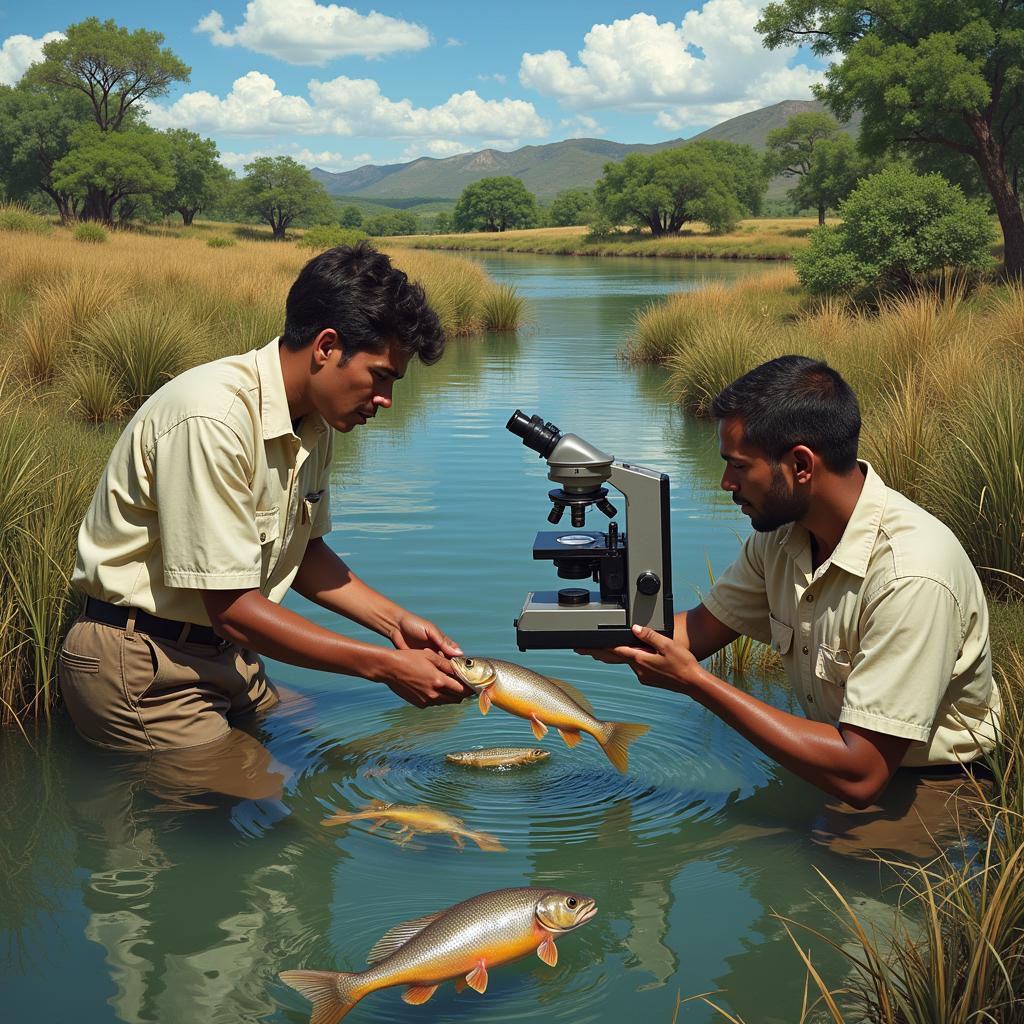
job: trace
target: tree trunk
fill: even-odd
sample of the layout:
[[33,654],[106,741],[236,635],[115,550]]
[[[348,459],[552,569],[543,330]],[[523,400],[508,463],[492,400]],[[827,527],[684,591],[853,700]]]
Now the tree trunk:
[[1004,264],[1007,275],[1016,278],[1024,278],[1024,218],[1019,201],[1006,170],[1003,147],[993,138],[989,124],[981,116],[967,117],[967,123],[978,143],[978,148],[973,154],[991,194],[1002,228],[1004,239]]
[[824,226],[825,224],[826,207],[823,205],[818,205],[818,222],[819,226]]

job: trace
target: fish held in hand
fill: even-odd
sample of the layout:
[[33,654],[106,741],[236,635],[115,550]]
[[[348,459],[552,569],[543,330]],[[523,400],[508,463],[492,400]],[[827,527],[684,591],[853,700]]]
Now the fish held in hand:
[[607,722],[598,719],[586,697],[567,683],[544,676],[517,664],[491,659],[457,656],[450,660],[459,679],[478,694],[481,713],[486,715],[492,705],[530,721],[534,735],[538,740],[542,739],[550,726],[556,728],[570,749],[580,743],[581,733],[588,733],[596,739],[615,768],[624,774],[628,769],[628,746],[649,730],[649,726],[637,723]]
[[322,820],[322,825],[329,826],[365,819],[374,822],[368,831],[373,831],[385,823],[399,824],[399,845],[404,845],[412,840],[417,833],[447,833],[460,849],[464,848],[463,838],[471,840],[482,850],[490,852],[504,852],[505,848],[495,836],[487,833],[468,829],[462,820],[443,811],[424,805],[401,805],[375,800],[362,810],[354,812],[338,812]]
[[477,750],[471,750],[447,753],[446,760],[452,763],[467,767],[480,768],[505,768],[523,766],[538,763],[549,758],[549,752],[536,748],[496,747]]
[[283,971],[278,977],[313,1002],[311,1024],[336,1024],[366,995],[383,988],[406,984],[403,1001],[415,1005],[428,1001],[442,982],[457,979],[457,990],[469,986],[482,995],[487,990],[488,969],[516,960],[532,952],[552,967],[558,962],[555,939],[589,921],[597,911],[596,902],[588,896],[545,888],[525,887],[503,889],[478,895],[439,912],[399,924],[386,933],[368,953],[369,969],[356,973],[309,970]]

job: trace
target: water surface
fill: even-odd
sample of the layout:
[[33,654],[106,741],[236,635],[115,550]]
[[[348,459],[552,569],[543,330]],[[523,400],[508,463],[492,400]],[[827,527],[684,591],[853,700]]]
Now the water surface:
[[[516,660],[584,688],[603,718],[650,723],[651,731],[633,746],[629,774],[619,775],[589,738],[571,752],[550,732],[548,762],[516,772],[472,772],[444,762],[446,750],[534,743],[527,723],[496,710],[483,719],[475,704],[418,712],[367,681],[274,665],[275,678],[295,694],[223,756],[221,793],[210,792],[201,766],[189,760],[128,761],[87,750],[61,721],[29,751],[11,735],[0,738],[4,777],[0,858],[0,1005],[9,1021],[305,1022],[309,1004],[275,977],[285,968],[360,969],[369,948],[390,926],[492,888],[538,884],[581,891],[598,899],[599,916],[561,941],[555,970],[532,958],[493,971],[485,997],[444,986],[427,1006],[407,1007],[395,989],[369,996],[349,1021],[612,1021],[634,1014],[669,1024],[676,997],[718,990],[719,1004],[756,1022],[791,1021],[797,1018],[803,983],[801,964],[772,911],[837,933],[810,893],[822,891],[815,866],[840,880],[870,919],[885,921],[877,867],[819,839],[830,823],[821,794],[789,775],[688,699],[640,687],[630,673],[564,652],[517,652],[512,624],[527,591],[557,585],[552,566],[531,561],[531,544],[549,509],[544,463],[503,428],[514,408],[538,414],[628,461],[655,467],[671,475],[675,605],[689,607],[707,585],[707,564],[724,569],[749,527],[717,485],[721,468],[712,427],[682,417],[667,399],[661,371],[628,369],[615,358],[636,310],[672,291],[755,272],[756,266],[732,263],[488,255],[479,261],[530,299],[534,322],[526,332],[455,342],[440,365],[412,368],[392,410],[339,444],[329,542],[371,584],[447,630],[471,654]],[[329,811],[357,809],[372,799],[436,805],[501,838],[509,852],[459,851],[447,836],[423,836],[404,846],[361,822],[329,829],[319,823]],[[766,700],[790,708],[786,685],[754,677],[741,683]],[[296,597],[286,603],[323,625],[371,638]],[[713,1020],[706,1005],[690,1003],[681,1021]]]

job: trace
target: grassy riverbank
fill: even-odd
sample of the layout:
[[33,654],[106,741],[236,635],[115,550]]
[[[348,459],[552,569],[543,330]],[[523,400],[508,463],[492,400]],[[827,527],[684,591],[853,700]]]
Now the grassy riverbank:
[[504,232],[406,236],[400,243],[414,248],[461,251],[519,252],[558,255],[648,257],[694,259],[715,258],[723,259],[786,260],[808,244],[809,235],[817,226],[816,217],[743,220],[732,233],[712,235],[704,225],[698,224],[676,236],[655,239],[648,232],[624,231],[600,238],[591,238],[585,226],[513,230]]
[[[167,379],[200,362],[263,345],[282,330],[286,291],[312,252],[297,245],[240,239],[210,230],[115,232],[96,245],[76,241],[71,232],[34,218],[21,230],[0,230],[0,478],[5,482],[0,491],[0,726],[48,716],[56,700],[54,685],[60,638],[78,608],[69,586],[77,530],[110,450],[126,418]],[[474,261],[386,246],[395,263],[421,283],[450,337],[473,335],[485,330],[514,330],[525,314],[523,299],[506,286],[497,286]],[[232,244],[209,246],[213,237],[229,237]]]

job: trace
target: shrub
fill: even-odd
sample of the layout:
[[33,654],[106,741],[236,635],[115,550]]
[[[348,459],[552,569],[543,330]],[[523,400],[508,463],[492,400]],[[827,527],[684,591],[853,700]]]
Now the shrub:
[[0,231],[13,231],[35,233],[45,233],[49,231],[51,226],[45,218],[18,204],[10,203],[0,203]]
[[89,222],[76,225],[72,236],[78,241],[90,243],[101,243],[107,241],[108,236],[106,231],[101,225]]
[[839,208],[843,223],[834,228],[820,227],[812,236],[811,247],[794,257],[801,282],[812,292],[823,293],[853,290],[857,288],[910,288],[925,273],[947,267],[982,269],[992,262],[990,251],[996,234],[983,203],[967,200],[958,186],[951,184],[939,174],[918,175],[904,165],[894,165],[862,180]]
[[222,236],[211,236],[206,242],[207,247],[218,248],[230,247],[236,245],[236,240]]
[[307,229],[297,243],[300,248],[314,249],[320,251],[343,245],[348,246],[354,245],[359,241],[368,237],[365,231],[354,228],[346,228],[339,225],[319,225],[314,227]]

